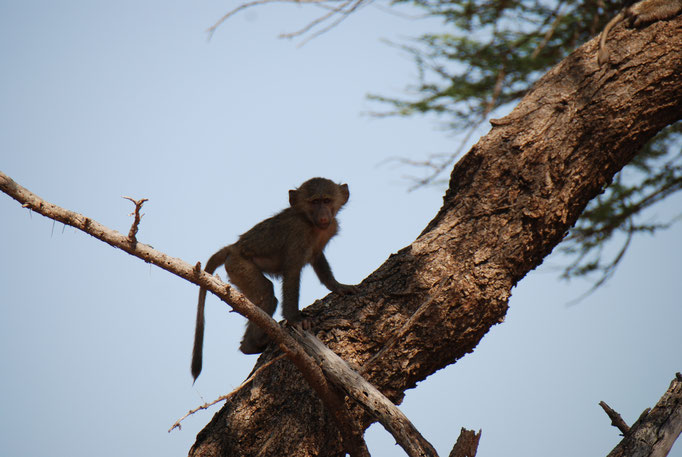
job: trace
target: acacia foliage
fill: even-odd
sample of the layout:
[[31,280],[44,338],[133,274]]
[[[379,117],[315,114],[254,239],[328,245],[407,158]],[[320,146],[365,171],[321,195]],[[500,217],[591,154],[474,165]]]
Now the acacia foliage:
[[[578,46],[598,34],[609,20],[628,2],[608,0],[417,0],[410,3],[426,11],[426,15],[443,19],[443,30],[422,35],[409,45],[401,45],[414,59],[419,75],[415,85],[408,89],[414,96],[407,98],[391,98],[374,94],[369,97],[389,108],[379,114],[407,116],[422,114],[436,114],[453,133],[473,132],[489,119],[507,112],[548,69],[563,59]],[[590,203],[560,248],[572,260],[563,268],[562,277],[566,279],[583,276],[593,277],[595,288],[602,284],[612,275],[635,234],[654,232],[675,222],[681,214],[670,215],[662,219],[652,220],[643,216],[645,210],[682,189],[682,125],[677,123],[664,130],[643,148],[632,163],[616,176],[604,193]],[[451,153],[432,154],[427,160],[406,159],[401,161],[418,168],[415,187],[445,180],[453,162],[459,159],[459,150]],[[397,0],[394,4],[409,3],[404,0]]]

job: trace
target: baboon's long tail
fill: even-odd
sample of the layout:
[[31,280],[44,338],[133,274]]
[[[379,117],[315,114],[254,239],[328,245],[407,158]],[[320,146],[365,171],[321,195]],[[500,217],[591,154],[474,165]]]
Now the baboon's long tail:
[[[195,382],[202,370],[202,362],[203,344],[205,320],[204,313],[206,294],[206,289],[201,287],[199,293],[196,322],[194,345],[192,355],[191,372]],[[226,246],[211,256],[206,265],[204,271],[212,275],[218,267],[224,264],[230,251],[230,246]]]

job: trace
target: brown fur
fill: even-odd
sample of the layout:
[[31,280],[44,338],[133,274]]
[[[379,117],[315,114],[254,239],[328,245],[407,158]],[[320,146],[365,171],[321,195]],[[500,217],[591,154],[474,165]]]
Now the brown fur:
[[[355,287],[338,283],[334,277],[323,251],[328,242],[338,231],[338,223],[335,217],[340,208],[348,201],[349,193],[347,184],[340,185],[324,178],[312,178],[301,185],[298,189],[289,191],[290,206],[279,213],[259,223],[238,238],[237,242],[218,251],[207,262],[205,271],[211,274],[224,263],[230,281],[252,302],[269,314],[273,314],[277,305],[273,284],[264,274],[282,278],[282,313],[289,323],[302,321],[298,307],[301,269],[310,263],[321,282],[331,291],[343,294],[355,292]],[[201,372],[204,325],[204,311],[206,290],[202,288],[199,294],[195,338],[192,363],[192,374],[195,380]],[[264,332],[256,325],[249,323],[239,349],[246,354],[262,353],[269,341]]]

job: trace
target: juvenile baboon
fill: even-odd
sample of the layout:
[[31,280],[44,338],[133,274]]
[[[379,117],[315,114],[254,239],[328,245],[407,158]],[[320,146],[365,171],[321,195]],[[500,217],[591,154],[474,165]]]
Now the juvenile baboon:
[[[310,263],[321,282],[331,291],[344,295],[356,291],[355,287],[337,282],[323,251],[328,242],[338,231],[339,227],[335,215],[349,199],[348,184],[339,185],[330,180],[318,177],[306,181],[297,189],[288,191],[290,206],[279,213],[259,223],[238,238],[237,242],[221,249],[210,258],[204,269],[211,275],[220,265],[224,264],[230,281],[252,302],[272,316],[278,304],[272,283],[264,274],[282,278],[282,312],[285,319],[290,322],[302,321],[298,306],[301,269]],[[199,294],[195,337],[191,370],[195,380],[201,372],[204,325],[204,312],[206,289],[201,288]],[[249,322],[239,349],[246,354],[254,354],[262,352],[270,341],[259,327]]]
[[606,41],[610,30],[623,20],[628,19],[630,25],[637,27],[647,23],[670,18],[678,14],[682,11],[682,0],[643,0],[621,10],[606,26],[602,32],[600,38],[598,57],[599,66],[608,62],[610,53],[606,47]]

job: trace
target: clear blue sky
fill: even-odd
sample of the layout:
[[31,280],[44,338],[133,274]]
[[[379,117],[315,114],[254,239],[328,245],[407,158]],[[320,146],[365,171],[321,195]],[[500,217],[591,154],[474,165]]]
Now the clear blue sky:
[[[127,233],[131,206],[121,195],[147,199],[138,240],[191,263],[203,261],[252,225],[287,205],[287,190],[314,175],[349,183],[352,199],[341,215],[342,231],[327,250],[338,280],[356,284],[393,253],[411,242],[440,207],[443,188],[406,193],[405,168],[379,164],[396,155],[417,159],[456,148],[458,140],[437,129],[434,119],[374,119],[362,113],[378,107],[365,100],[366,93],[398,95],[417,77],[410,58],[380,39],[398,40],[427,31],[434,23],[405,19],[372,7],[361,10],[336,29],[298,49],[295,42],[275,39],[278,33],[296,30],[321,10],[273,5],[238,15],[223,25],[209,43],[205,33],[235,2],[0,1],[0,169],[42,197]],[[180,431],[166,431],[187,410],[228,392],[242,382],[256,360],[236,350],[245,322],[212,297],[208,301],[204,372],[193,387],[189,369],[197,288],[70,228],[28,212],[6,196],[0,194],[0,448],[6,456],[183,456],[217,408],[188,418]],[[447,455],[461,427],[484,430],[479,455],[545,456],[606,455],[620,437],[596,403],[604,399],[630,423],[656,402],[682,364],[682,223],[657,236],[637,238],[613,281],[577,306],[565,306],[589,286],[584,282],[560,283],[554,268],[567,261],[554,255],[515,288],[506,322],[493,328],[474,353],[409,390],[401,408],[443,456]],[[374,425],[366,435],[373,456],[404,455],[382,428]],[[310,271],[305,271],[301,302],[307,304],[327,293]],[[655,207],[647,217],[670,215],[682,208],[682,198]],[[682,456],[679,442],[670,455]]]

